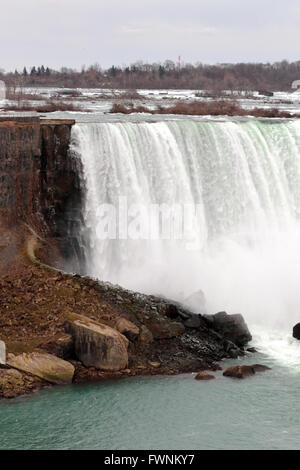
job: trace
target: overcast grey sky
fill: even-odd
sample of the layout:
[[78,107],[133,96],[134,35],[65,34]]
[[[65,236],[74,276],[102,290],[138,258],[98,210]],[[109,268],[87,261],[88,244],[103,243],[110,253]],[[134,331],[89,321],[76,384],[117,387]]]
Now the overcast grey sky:
[[271,62],[284,59],[291,60],[300,60],[300,0],[40,0],[0,0],[0,29],[1,51],[0,68],[7,70],[21,69],[25,66],[42,65],[57,68],[63,66],[80,68],[83,64],[88,65],[98,62],[103,68],[115,64],[121,65],[140,60],[152,62],[168,59],[176,60],[179,54],[185,62],[194,62],[198,61],[207,63],[226,62],[255,61]]

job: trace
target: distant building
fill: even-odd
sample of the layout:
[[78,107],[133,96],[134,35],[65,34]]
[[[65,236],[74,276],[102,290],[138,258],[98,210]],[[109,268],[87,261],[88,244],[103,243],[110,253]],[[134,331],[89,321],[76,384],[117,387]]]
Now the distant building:
[[2,81],[0,81],[0,101],[6,99],[6,86],[4,82]]

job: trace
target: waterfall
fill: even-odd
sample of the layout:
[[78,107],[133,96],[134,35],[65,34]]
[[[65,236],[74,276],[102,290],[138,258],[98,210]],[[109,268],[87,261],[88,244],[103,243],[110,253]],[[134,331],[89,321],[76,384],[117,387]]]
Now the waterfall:
[[[206,299],[206,310],[211,313],[226,309],[229,313],[240,312],[253,322],[291,327],[292,323],[300,320],[300,222],[300,123],[296,121],[268,121],[250,120],[246,122],[203,122],[190,119],[155,122],[89,123],[75,125],[72,132],[72,148],[82,161],[85,198],[83,210],[84,222],[81,235],[84,239],[88,274],[142,292],[164,295],[182,301],[201,289]],[[99,236],[100,208],[105,204],[118,208],[121,200],[126,200],[128,207],[138,204],[148,208],[152,205],[185,205],[197,207],[197,223],[193,225],[193,240],[198,243],[191,249],[183,239],[128,239],[124,236],[106,240]]]

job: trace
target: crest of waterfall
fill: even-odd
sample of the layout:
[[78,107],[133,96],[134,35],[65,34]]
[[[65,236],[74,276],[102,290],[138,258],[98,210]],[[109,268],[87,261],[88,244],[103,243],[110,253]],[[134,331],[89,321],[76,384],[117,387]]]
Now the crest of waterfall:
[[[204,292],[209,313],[226,309],[231,313],[239,312],[256,322],[287,324],[300,317],[300,232],[299,228],[300,202],[300,123],[296,121],[201,122],[193,120],[175,120],[159,122],[76,124],[72,132],[72,148],[82,161],[85,198],[81,238],[84,242],[88,274],[135,290],[168,296],[181,301],[200,289]],[[106,203],[118,208],[120,198],[126,198],[128,206],[140,204],[147,208],[152,204],[190,204],[198,207],[198,217],[192,233],[196,248],[188,248],[185,239],[136,240],[117,235],[114,240],[100,238],[97,228],[99,223],[99,207]]]

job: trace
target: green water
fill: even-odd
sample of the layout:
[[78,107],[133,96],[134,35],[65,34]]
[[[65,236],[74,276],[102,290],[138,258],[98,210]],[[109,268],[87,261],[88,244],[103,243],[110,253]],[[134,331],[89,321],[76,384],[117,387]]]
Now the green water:
[[194,380],[192,374],[170,377],[138,378],[87,385],[57,387],[26,397],[0,403],[0,427],[1,449],[161,449],[300,449],[300,429],[299,406],[300,375],[289,368],[265,359],[263,362],[273,366],[271,371],[243,380],[225,378],[218,372],[214,381],[200,382]]

